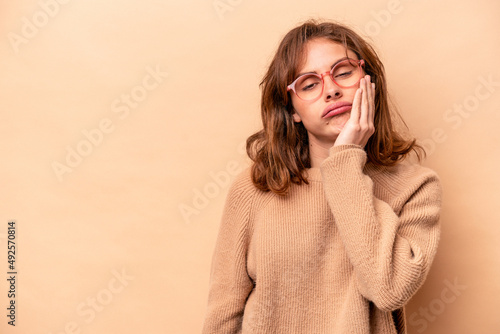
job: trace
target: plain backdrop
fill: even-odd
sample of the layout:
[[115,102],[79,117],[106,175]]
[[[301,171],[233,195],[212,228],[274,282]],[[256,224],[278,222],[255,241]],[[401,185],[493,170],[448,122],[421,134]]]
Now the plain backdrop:
[[373,44],[385,66],[390,92],[411,132],[429,151],[423,164],[437,171],[443,182],[442,238],[428,279],[407,306],[408,333],[443,334],[500,333],[500,278],[499,176],[500,74],[497,57],[500,51],[500,4],[496,1],[432,1],[418,0],[334,1],[193,0],[189,1],[131,0],[21,0],[0,2],[0,247],[1,277],[7,277],[8,221],[16,222],[16,327],[7,325],[9,282],[0,279],[0,333],[97,333],[192,334],[200,332],[207,304],[210,263],[228,187],[237,172],[251,163],[244,150],[245,139],[261,128],[259,83],[283,35],[307,18],[324,18],[347,24]]

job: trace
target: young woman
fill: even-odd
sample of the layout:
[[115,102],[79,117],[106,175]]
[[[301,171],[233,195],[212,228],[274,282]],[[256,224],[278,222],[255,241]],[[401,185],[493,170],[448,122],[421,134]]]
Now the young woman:
[[348,27],[334,23],[309,21],[292,30],[284,37],[262,82],[262,112],[263,129],[247,139],[247,152],[254,163],[235,178],[229,189],[211,265],[208,306],[203,328],[203,334],[256,333],[310,334],[337,333],[406,333],[405,305],[424,283],[437,250],[440,233],[441,186],[436,172],[405,159],[413,150],[420,161],[424,150],[413,140],[404,139],[393,126],[392,115],[399,115],[389,107],[383,66],[373,48]]

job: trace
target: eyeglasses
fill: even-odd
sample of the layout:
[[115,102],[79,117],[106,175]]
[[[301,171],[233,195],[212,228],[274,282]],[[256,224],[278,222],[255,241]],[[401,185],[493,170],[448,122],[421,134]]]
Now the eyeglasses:
[[363,59],[359,60],[354,60],[349,58],[338,63],[329,71],[322,74],[309,73],[299,76],[294,82],[287,86],[287,91],[292,90],[301,100],[310,101],[319,98],[323,92],[324,86],[324,81],[323,77],[328,74],[336,85],[342,88],[347,88],[355,86],[359,82],[362,77],[363,72],[362,69],[365,63]]

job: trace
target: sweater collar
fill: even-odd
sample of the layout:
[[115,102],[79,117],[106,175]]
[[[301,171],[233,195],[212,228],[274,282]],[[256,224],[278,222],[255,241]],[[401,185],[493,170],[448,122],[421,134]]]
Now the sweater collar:
[[309,180],[320,181],[322,181],[321,171],[319,167],[315,167],[313,168],[306,168],[307,173],[308,177]]

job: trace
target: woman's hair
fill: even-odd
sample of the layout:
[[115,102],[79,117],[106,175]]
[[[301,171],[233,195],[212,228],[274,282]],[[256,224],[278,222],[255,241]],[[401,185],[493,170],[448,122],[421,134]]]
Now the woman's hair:
[[[336,23],[328,22],[319,23],[315,20],[309,20],[287,33],[281,42],[275,55],[260,85],[262,89],[261,112],[263,129],[250,136],[246,142],[246,151],[253,163],[251,170],[252,180],[256,187],[264,191],[272,191],[279,195],[286,195],[292,182],[296,184],[309,184],[307,178],[303,175],[310,166],[308,134],[302,122],[296,124],[292,118],[293,110],[291,98],[286,88],[297,76],[299,69],[305,58],[305,47],[307,42],[316,38],[325,38],[343,45],[347,49],[351,50],[361,59],[365,61],[365,71],[376,85],[375,100],[374,134],[370,137],[364,149],[367,153],[367,163],[383,166],[392,166],[404,159],[413,149],[420,161],[425,152],[422,146],[416,144],[416,139],[406,140],[393,128],[389,106],[384,68],[374,49],[350,28]],[[393,106],[392,110],[406,126],[399,114]]]

